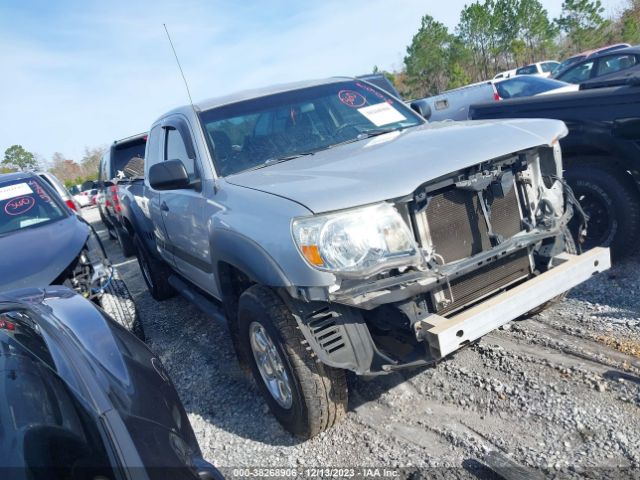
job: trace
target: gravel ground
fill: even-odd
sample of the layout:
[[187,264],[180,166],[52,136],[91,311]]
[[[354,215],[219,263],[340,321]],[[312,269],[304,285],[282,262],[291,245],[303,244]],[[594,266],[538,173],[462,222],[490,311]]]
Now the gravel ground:
[[[235,467],[394,467],[400,478],[456,477],[461,478],[498,478],[486,465],[487,452],[497,452],[544,477],[640,478],[640,259],[625,261],[574,290],[566,301],[542,314],[523,321],[513,322],[432,368],[405,371],[374,379],[350,378],[350,399],[347,419],[332,430],[303,443],[287,434],[270,414],[256,387],[240,373],[222,315],[210,319],[181,297],[158,303],[148,294],[135,259],[123,259],[116,242],[109,241],[95,209],[87,209],[85,215],[100,231],[106,246],[137,303],[150,347],[159,355],[174,380],[206,458],[231,476]],[[320,476],[314,470],[305,476]]]

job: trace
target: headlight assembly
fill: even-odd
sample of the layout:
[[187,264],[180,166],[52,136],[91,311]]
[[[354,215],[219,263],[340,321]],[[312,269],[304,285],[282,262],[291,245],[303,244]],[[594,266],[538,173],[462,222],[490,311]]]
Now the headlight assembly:
[[376,205],[330,214],[295,219],[292,224],[292,233],[298,248],[307,262],[316,268],[346,276],[370,276],[383,270],[396,267],[414,265],[419,262],[419,254],[410,230],[396,209],[387,202]]

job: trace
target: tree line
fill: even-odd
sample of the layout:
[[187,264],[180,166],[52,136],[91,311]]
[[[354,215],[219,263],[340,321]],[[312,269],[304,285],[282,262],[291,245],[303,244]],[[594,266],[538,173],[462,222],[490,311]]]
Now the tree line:
[[583,51],[615,43],[624,42],[634,45],[640,43],[640,0],[628,0],[623,10],[611,18],[605,18],[601,0],[564,0],[559,18],[551,19],[539,0],[477,0],[462,9],[459,22],[453,33],[446,26],[429,15],[422,17],[420,28],[407,48],[402,71],[387,74],[405,98],[420,98],[471,83],[492,78],[497,73],[538,61],[564,58]]
[[[605,18],[601,0],[564,0],[559,18],[551,19],[539,0],[476,0],[462,8],[459,22],[454,32],[428,14],[422,17],[420,27],[407,48],[402,70],[398,72],[385,72],[404,98],[419,98],[435,94],[445,90],[492,78],[496,73],[537,61],[566,57],[582,51],[620,42],[640,45],[640,0],[628,0],[624,8],[612,18]],[[97,177],[99,164],[105,148],[86,148],[83,157],[77,162],[56,151],[49,161],[14,144],[5,151],[4,159],[0,164],[0,173],[14,171],[49,170],[69,187]]]
[[98,175],[99,162],[105,151],[104,147],[86,147],[83,155],[79,163],[58,152],[54,153],[49,161],[34,153],[28,151],[20,145],[13,145],[6,149],[3,160],[0,165],[0,173],[5,173],[19,171],[29,171],[46,170],[52,173],[68,187],[81,184],[88,180],[96,180]]

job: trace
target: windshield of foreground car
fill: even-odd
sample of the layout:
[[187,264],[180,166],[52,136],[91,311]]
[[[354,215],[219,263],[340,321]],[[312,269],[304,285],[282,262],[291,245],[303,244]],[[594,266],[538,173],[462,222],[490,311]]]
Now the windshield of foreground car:
[[532,96],[552,90],[568,86],[568,83],[557,80],[540,77],[528,76],[524,77],[516,77],[495,83],[495,87],[499,95],[503,99],[518,98]]
[[0,182],[0,235],[40,225],[67,217],[62,208],[50,197],[48,192],[39,181],[34,178],[27,178],[13,181]]
[[345,81],[289,91],[231,104],[205,111],[200,114],[210,148],[219,174],[225,176],[310,154],[343,143],[353,141],[383,132],[402,129],[422,124],[423,120],[409,108],[379,89],[365,82],[355,81]]
[[587,57],[584,55],[576,55],[578,56],[571,57],[565,60],[555,67],[551,73],[552,77],[558,74],[569,66],[582,60]]

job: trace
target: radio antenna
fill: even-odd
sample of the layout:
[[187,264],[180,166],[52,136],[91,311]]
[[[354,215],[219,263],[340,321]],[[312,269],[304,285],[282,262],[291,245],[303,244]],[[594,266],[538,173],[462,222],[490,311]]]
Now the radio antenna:
[[187,80],[185,76],[182,68],[172,40],[167,28],[166,24],[163,23],[163,26],[175,57],[179,70],[183,79],[191,106],[194,108],[192,99]]

